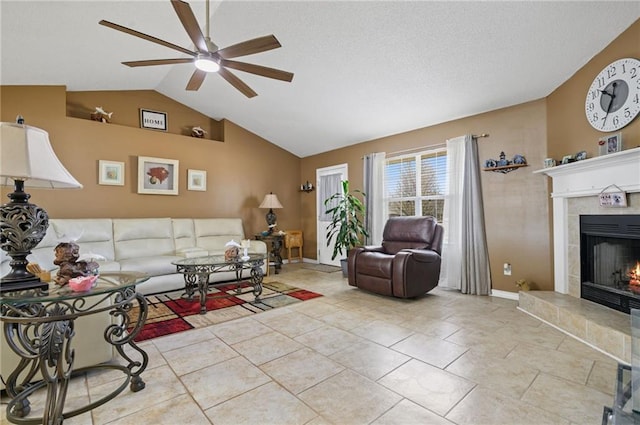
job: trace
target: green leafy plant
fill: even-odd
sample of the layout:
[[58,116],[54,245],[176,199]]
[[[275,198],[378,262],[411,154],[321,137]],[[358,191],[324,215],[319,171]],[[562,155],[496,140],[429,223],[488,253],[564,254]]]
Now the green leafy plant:
[[363,203],[355,194],[361,194],[363,198],[367,195],[359,190],[349,191],[349,181],[345,179],[342,183],[342,193],[336,193],[324,201],[327,214],[331,215],[331,221],[327,229],[326,237],[328,247],[335,238],[335,243],[332,258],[332,260],[343,253],[347,254],[349,250],[360,244],[362,236],[369,236],[368,232],[363,223],[362,218],[365,213],[365,207]]

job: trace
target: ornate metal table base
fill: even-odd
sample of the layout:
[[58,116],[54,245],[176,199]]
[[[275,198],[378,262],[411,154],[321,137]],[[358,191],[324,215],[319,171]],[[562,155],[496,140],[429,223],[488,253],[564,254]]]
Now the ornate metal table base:
[[[219,256],[201,257],[191,258],[174,262],[178,272],[184,274],[185,284],[185,298],[192,300],[197,290],[200,302],[200,314],[206,314],[207,310],[206,305],[208,291],[210,286],[215,288],[215,284],[209,285],[209,279],[210,275],[218,272],[235,271],[237,286],[235,293],[239,295],[251,292],[254,294],[256,303],[260,302],[260,296],[262,292],[262,286],[263,276],[262,267],[264,263],[264,258],[260,255],[251,255],[249,259],[245,261],[224,261],[224,257]],[[240,285],[242,278],[242,272],[246,269],[250,269],[250,282],[252,287],[251,291],[242,291]],[[229,283],[221,283],[225,285]]]
[[[128,386],[135,392],[143,389],[146,385],[140,376],[148,364],[148,354],[134,343],[134,339],[143,326],[147,315],[147,305],[145,297],[135,291],[135,286],[122,286],[85,296],[55,297],[38,302],[37,297],[13,302],[4,298],[0,307],[6,340],[11,349],[20,356],[21,360],[16,368],[9,376],[6,383],[6,391],[11,398],[7,407],[7,418],[10,422],[22,424],[61,424],[63,420],[86,412],[114,398]],[[114,321],[104,332],[105,341],[114,346],[127,365],[105,364],[73,370],[74,354],[73,343],[75,320],[79,317],[108,311]],[[63,411],[70,378],[78,374],[97,369],[114,369],[122,371],[125,376],[124,382],[109,394],[87,405],[72,411]],[[25,418],[31,411],[29,398],[35,391],[44,387],[48,389],[42,418]],[[128,315],[135,302],[139,307],[138,315],[133,322]],[[140,359],[135,360],[123,349],[126,344],[130,346]],[[39,371],[43,380],[30,383]]]

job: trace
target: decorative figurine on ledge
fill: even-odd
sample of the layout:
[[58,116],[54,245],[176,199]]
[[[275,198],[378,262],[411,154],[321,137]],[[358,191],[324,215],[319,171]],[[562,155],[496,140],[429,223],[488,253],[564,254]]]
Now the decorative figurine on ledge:
[[111,112],[107,113],[101,106],[95,108],[95,111],[91,113],[91,119],[97,121],[105,123],[109,123],[111,119],[113,112]]
[[191,134],[192,137],[199,138],[204,138],[204,136],[208,133],[204,129],[198,126],[194,126],[196,127],[192,127]]
[[60,286],[66,285],[70,279],[74,278],[96,274],[99,266],[98,263],[91,261],[78,261],[79,257],[79,246],[73,242],[64,242],[58,244],[54,249],[55,257],[53,264],[59,266],[59,270],[54,280]]

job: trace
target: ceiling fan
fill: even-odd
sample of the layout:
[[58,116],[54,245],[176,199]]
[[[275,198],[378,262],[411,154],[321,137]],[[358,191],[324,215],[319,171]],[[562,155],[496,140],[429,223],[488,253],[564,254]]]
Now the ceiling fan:
[[274,35],[263,36],[220,49],[212,42],[209,36],[209,0],[206,3],[206,27],[207,37],[203,36],[202,32],[190,6],[187,2],[180,0],[170,0],[172,5],[182,24],[195,46],[196,51],[190,50],[141,32],[104,20],[99,21],[99,24],[190,55],[190,58],[160,59],[121,62],[125,65],[133,67],[193,63],[196,68],[186,86],[186,90],[195,91],[199,89],[208,73],[216,72],[237,89],[250,99],[258,94],[228,69],[229,68],[269,78],[290,82],[293,78],[293,73],[249,63],[229,60],[233,58],[262,52],[282,47]]

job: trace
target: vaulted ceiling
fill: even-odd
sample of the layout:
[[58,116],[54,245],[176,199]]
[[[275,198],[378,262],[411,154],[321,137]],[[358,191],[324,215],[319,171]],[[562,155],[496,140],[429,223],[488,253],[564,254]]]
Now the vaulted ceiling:
[[[106,1],[0,1],[1,85],[66,85],[69,91],[153,89],[215,119],[227,118],[301,158],[357,143],[546,97],[640,17],[640,2],[546,1],[507,2],[363,1],[228,1],[211,3],[211,38],[221,48],[264,35],[275,34],[283,47],[235,59],[295,73],[291,83],[233,71],[259,95],[249,100],[218,75],[208,75],[198,92],[184,90],[193,70],[192,64],[131,68],[121,65],[122,61],[187,57],[179,52],[97,25],[102,18],[193,50],[193,46],[168,0]],[[205,2],[200,0],[189,2],[205,33]]]

